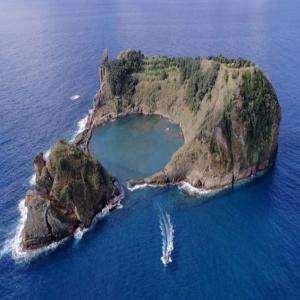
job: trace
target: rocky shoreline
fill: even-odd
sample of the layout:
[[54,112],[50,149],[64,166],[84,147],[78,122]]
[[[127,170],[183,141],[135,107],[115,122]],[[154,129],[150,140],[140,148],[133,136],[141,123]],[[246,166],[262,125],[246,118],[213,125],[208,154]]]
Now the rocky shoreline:
[[72,144],[61,142],[52,147],[49,157],[46,162],[41,152],[34,160],[36,176],[36,190],[27,192],[25,204],[28,212],[22,234],[22,246],[24,250],[36,249],[74,234],[77,228],[87,228],[98,213],[104,209],[114,209],[119,203],[121,190],[116,178],[112,177],[98,162],[89,155],[89,143],[95,129],[111,121],[131,114],[160,115],[179,125],[184,136],[184,145],[176,151],[164,169],[146,178],[128,180],[128,186],[131,190],[141,186],[187,185],[204,192],[222,189],[248,178],[253,178],[258,172],[269,169],[275,161],[278,144],[279,125],[281,115],[278,100],[272,85],[259,68],[250,62],[242,60],[229,60],[222,57],[203,59],[169,58],[165,57],[149,58],[136,51],[126,51],[120,54],[117,60],[109,62],[106,50],[99,68],[100,88],[93,100],[93,107],[88,116],[84,130],[76,136]]
[[21,236],[21,245],[23,250],[34,250],[48,245],[63,239],[74,234],[76,230],[90,227],[95,216],[104,211],[109,211],[119,206],[121,200],[124,195],[121,187],[116,178],[110,176],[104,168],[97,161],[77,147],[62,141],[52,146],[49,157],[46,161],[40,152],[34,160],[34,166],[36,177],[36,182],[35,191],[30,190],[26,193],[25,202],[25,206],[27,210],[27,214]]

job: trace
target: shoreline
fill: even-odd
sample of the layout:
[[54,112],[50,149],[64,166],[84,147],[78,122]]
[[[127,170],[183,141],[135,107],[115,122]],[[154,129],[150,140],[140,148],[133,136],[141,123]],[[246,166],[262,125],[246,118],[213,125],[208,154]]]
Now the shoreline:
[[6,240],[0,252],[0,258],[5,255],[11,253],[12,258],[17,262],[26,262],[31,260],[46,252],[50,252],[56,249],[67,241],[73,238],[75,240],[80,240],[86,232],[90,231],[98,222],[105,217],[112,211],[116,209],[122,208],[121,202],[125,197],[125,191],[116,178],[116,186],[120,191],[120,195],[116,196],[101,210],[94,216],[91,223],[89,227],[80,228],[82,227],[78,226],[72,234],[60,240],[54,241],[46,245],[44,245],[35,249],[23,249],[21,241],[22,241],[22,232],[27,218],[28,210],[25,204],[25,198],[21,199],[18,205],[18,209],[20,214],[20,218],[17,225],[14,235]]
[[274,166],[272,165],[267,168],[263,170],[258,172],[255,174],[235,182],[231,185],[227,185],[219,188],[211,189],[207,189],[199,188],[195,187],[188,182],[182,181],[176,183],[160,184],[154,185],[156,184],[148,184],[146,183],[138,184],[132,187],[127,186],[127,189],[132,192],[140,189],[149,188],[162,188],[175,187],[186,192],[191,196],[215,196],[218,194],[230,189],[238,189],[243,187],[243,186],[251,183],[268,172]]

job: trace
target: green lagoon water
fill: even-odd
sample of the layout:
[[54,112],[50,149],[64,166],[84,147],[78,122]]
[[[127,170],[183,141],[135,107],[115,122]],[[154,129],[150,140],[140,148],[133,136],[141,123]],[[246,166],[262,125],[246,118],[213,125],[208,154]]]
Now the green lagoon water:
[[159,116],[150,116],[132,115],[117,120],[97,129],[94,133],[90,143],[90,150],[109,172],[115,176],[124,184],[129,179],[142,178],[162,169],[169,161],[174,152],[183,144],[183,136],[181,130],[176,124],[172,123],[166,119]]

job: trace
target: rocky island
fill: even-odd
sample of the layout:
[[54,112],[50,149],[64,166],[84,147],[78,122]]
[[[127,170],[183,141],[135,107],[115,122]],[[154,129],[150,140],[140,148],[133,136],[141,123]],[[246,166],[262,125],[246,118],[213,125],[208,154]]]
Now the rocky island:
[[258,67],[249,61],[241,59],[227,59],[222,56],[204,58],[146,57],[139,51],[130,50],[120,53],[117,59],[109,61],[107,49],[105,50],[99,68],[100,88],[93,100],[93,108],[88,117],[85,130],[78,135],[73,143],[60,142],[52,147],[49,157],[46,162],[41,152],[34,160],[36,175],[36,190],[27,192],[25,203],[28,211],[26,221],[22,233],[22,249],[35,249],[73,234],[78,227],[88,227],[97,213],[105,207],[114,203],[120,192],[117,182],[89,153],[88,145],[94,129],[116,118],[130,114],[154,114],[164,116],[180,125],[184,138],[184,145],[176,151],[164,169],[149,177],[133,179],[128,182],[129,187],[146,184],[151,185],[177,184],[186,182],[197,188],[208,189],[217,189],[232,185],[239,180],[253,176],[259,171],[265,170],[273,164],[277,151],[280,116],[280,109],[276,94],[269,80]]
[[182,130],[184,138],[184,144],[172,157],[169,163],[160,171],[147,178],[133,179],[128,182],[129,187],[146,184],[151,185],[177,184],[182,182],[186,182],[197,188],[210,189],[217,189],[232,185],[238,181],[255,175],[259,171],[265,170],[273,164],[277,152],[280,116],[280,108],[276,94],[269,80],[258,67],[249,61],[241,59],[228,59],[221,56],[204,58],[146,57],[139,51],[128,50],[120,53],[117,59],[109,61],[107,49],[103,54],[99,70],[101,81],[101,87],[94,99],[92,112],[89,116],[85,131],[77,137],[76,144],[87,152],[88,145],[93,129],[121,116],[136,113],[161,115],[179,124]]
[[108,174],[98,161],[75,146],[63,141],[61,141],[52,147],[49,157],[46,162],[42,153],[37,155],[34,161],[34,165],[36,174],[36,192],[28,191],[25,200],[25,205],[27,208],[27,216],[22,233],[22,245],[23,249],[36,249],[62,239],[74,233],[78,227],[88,227],[97,213],[99,212],[106,206],[113,203],[120,193],[115,179]]

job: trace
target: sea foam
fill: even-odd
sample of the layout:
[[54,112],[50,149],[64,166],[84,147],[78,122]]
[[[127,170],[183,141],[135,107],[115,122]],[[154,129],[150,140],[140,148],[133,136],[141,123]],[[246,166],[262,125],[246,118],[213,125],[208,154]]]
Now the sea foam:
[[[66,241],[73,237],[71,236],[67,237],[57,242],[53,242],[47,246],[34,250],[30,250],[24,251],[21,246],[22,237],[22,233],[27,217],[27,209],[25,205],[25,199],[22,199],[19,204],[18,208],[21,217],[20,218],[14,235],[6,240],[4,246],[0,252],[0,258],[5,255],[10,253],[13,259],[17,262],[27,262],[36,257],[42,254],[46,253],[51,252]],[[98,221],[102,219],[110,213],[108,205],[106,206],[94,217],[91,224],[89,228],[77,228],[73,235],[74,240],[77,242],[81,240],[84,234],[93,228]],[[121,201],[125,196],[125,192],[122,186],[119,183],[118,186],[121,191],[120,195],[116,196],[113,202],[118,203],[117,209],[122,208]]]
[[216,190],[210,190],[199,188],[197,188],[193,186],[187,182],[183,181],[185,182],[181,182],[178,186],[178,188],[185,191],[189,194],[192,195],[201,196],[211,194],[214,192],[216,192]]
[[54,242],[47,246],[39,248],[40,249],[24,251],[21,246],[22,235],[22,231],[24,227],[27,216],[27,209],[25,205],[25,199],[22,199],[18,205],[18,209],[20,214],[20,218],[14,235],[6,240],[3,248],[0,252],[0,258],[5,255],[10,254],[11,256],[17,263],[30,261],[32,259],[43,253],[51,251],[55,249],[67,239],[64,239],[58,242]]
[[77,129],[70,140],[70,142],[73,142],[78,134],[82,133],[86,127],[86,125],[88,118],[89,114],[88,113],[85,117],[78,121],[77,125]]
[[70,100],[75,101],[75,100],[79,100],[80,96],[81,95],[76,94],[74,96],[73,94],[70,98]]

